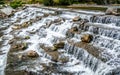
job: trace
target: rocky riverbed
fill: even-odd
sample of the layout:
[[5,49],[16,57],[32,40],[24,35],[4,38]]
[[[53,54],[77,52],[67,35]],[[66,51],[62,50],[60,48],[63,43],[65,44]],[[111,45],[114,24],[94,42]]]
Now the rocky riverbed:
[[120,67],[119,60],[119,54],[120,56],[119,47],[119,25],[120,19],[119,21],[119,16],[109,15],[105,15],[105,13],[103,12],[88,11],[76,10],[66,9],[56,8],[40,7],[30,6],[26,6],[17,11],[12,15],[11,15],[4,19],[1,19],[0,24],[0,60],[0,75],[89,75],[118,75],[120,74],[119,65]]

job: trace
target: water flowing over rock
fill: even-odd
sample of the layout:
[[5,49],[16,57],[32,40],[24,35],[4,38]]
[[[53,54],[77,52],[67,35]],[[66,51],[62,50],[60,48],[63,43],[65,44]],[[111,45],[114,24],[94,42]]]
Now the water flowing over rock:
[[119,36],[120,30],[120,21],[119,16],[109,15],[97,15],[100,14],[105,14],[105,12],[88,11],[78,10],[63,9],[63,8],[39,7],[28,6],[16,12],[14,15],[0,21],[0,71],[0,75],[119,75],[120,61],[120,34]]

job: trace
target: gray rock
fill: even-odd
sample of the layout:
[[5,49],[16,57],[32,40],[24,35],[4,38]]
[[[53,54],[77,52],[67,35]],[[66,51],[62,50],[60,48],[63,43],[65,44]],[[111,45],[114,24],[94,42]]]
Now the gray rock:
[[105,13],[107,15],[114,15],[119,16],[120,14],[119,12],[118,14],[118,9],[116,8],[108,8]]
[[8,6],[9,7],[5,7],[1,9],[0,10],[1,12],[7,15],[11,15],[14,10],[12,7]]

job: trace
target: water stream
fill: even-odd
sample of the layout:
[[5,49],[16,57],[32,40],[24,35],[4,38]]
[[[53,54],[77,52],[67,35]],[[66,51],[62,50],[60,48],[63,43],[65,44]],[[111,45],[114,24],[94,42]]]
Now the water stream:
[[[17,12],[11,17],[7,19],[3,20],[0,21],[0,71],[0,75],[8,75],[11,71],[11,75],[24,75],[19,73],[19,74],[13,72],[18,72],[22,70],[26,70],[32,72],[31,74],[26,74],[29,75],[120,75],[120,37],[119,32],[120,34],[120,27],[119,29],[120,23],[120,17],[118,16],[93,16],[98,14],[102,14],[105,12],[85,11],[79,10],[78,12],[65,9],[50,8],[26,7],[25,9]],[[12,45],[10,43],[11,40],[16,40],[14,41],[18,43],[20,42],[27,43],[28,47],[23,51],[12,53],[16,55],[13,59],[15,60],[12,61],[19,61],[17,60],[17,55],[24,53],[30,50],[33,50],[37,52],[40,57],[34,60],[30,60],[26,62],[17,62],[17,65],[13,63],[14,67],[8,67],[9,63],[10,54],[10,50]],[[64,48],[60,49],[57,50],[59,51],[54,54],[53,53],[53,58],[59,57],[58,58],[57,60],[60,58],[65,58],[68,60],[65,63],[58,61],[57,62],[52,60],[52,55],[51,57],[52,52],[46,52],[41,46],[45,45],[44,46],[48,47],[52,46],[56,43],[60,42],[62,41],[66,42],[65,43]],[[82,41],[80,39],[82,35],[87,33],[92,34],[94,38],[90,45],[91,46],[87,45],[85,46],[89,48],[79,47],[74,44],[73,43],[78,43]],[[80,22],[74,22],[72,19],[77,16],[79,16],[83,19],[85,19],[89,21],[89,22],[84,25],[81,24],[81,20]],[[69,30],[74,27],[76,27],[79,29],[79,33],[75,33],[73,36],[70,32],[71,37],[66,35],[68,31]],[[92,46],[94,48],[95,46],[95,50],[99,52],[97,56],[96,56],[89,51],[87,51],[88,48],[92,50]],[[47,67],[44,72],[44,68],[43,64]],[[25,39],[25,37],[29,37],[29,39]],[[72,41],[72,43],[69,42],[70,41]],[[9,71],[8,73],[5,72]],[[14,39],[17,38],[19,39]]]

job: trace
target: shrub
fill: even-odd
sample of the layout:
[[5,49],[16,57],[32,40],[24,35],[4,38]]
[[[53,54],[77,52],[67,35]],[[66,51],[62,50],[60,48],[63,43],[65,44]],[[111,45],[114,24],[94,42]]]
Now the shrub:
[[14,0],[13,2],[10,2],[10,6],[15,9],[16,8],[22,6],[22,1],[18,0]]
[[43,3],[44,0],[34,0],[38,3]]
[[0,5],[3,4],[4,4],[4,0],[0,0]]
[[59,5],[59,0],[53,0],[54,4],[57,5],[55,4]]
[[54,4],[53,1],[54,0],[43,0],[43,4],[47,6],[52,6]]
[[69,5],[73,3],[73,0],[59,0],[60,5]]

